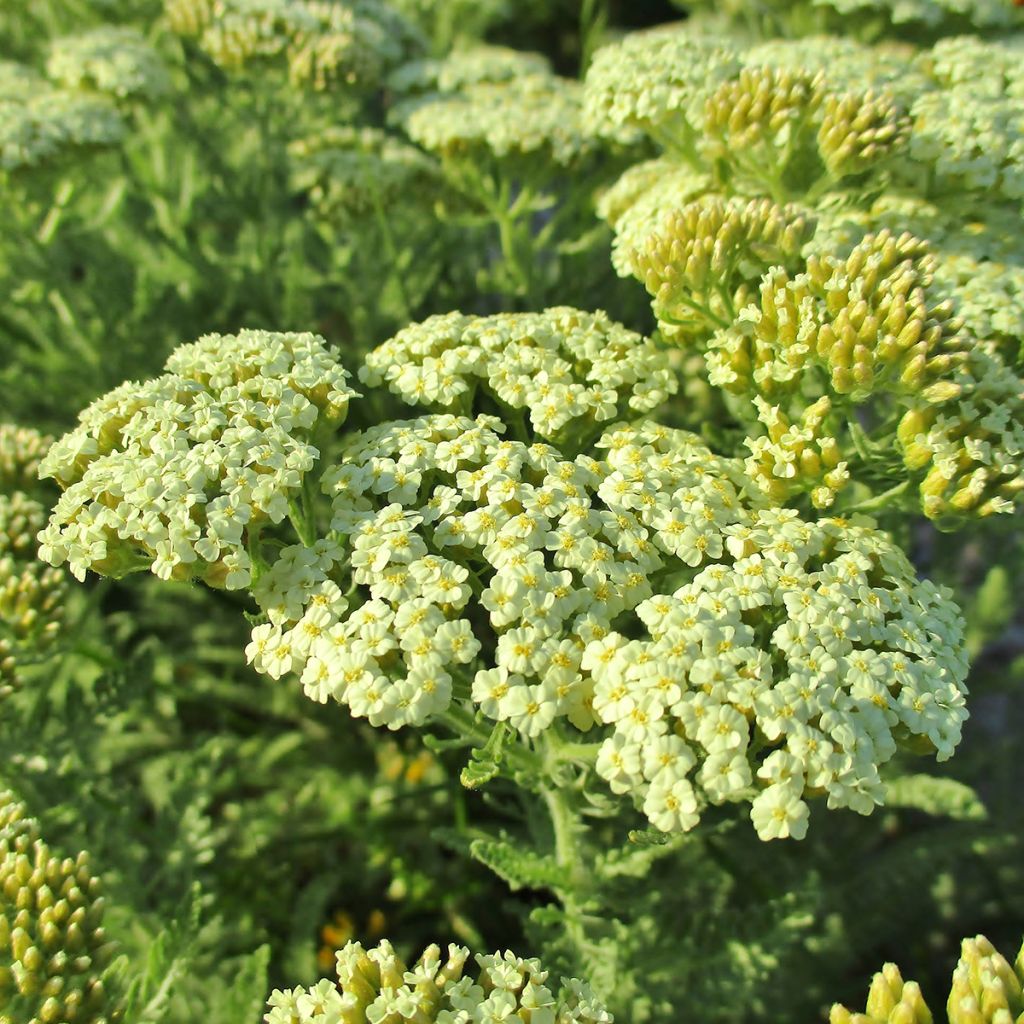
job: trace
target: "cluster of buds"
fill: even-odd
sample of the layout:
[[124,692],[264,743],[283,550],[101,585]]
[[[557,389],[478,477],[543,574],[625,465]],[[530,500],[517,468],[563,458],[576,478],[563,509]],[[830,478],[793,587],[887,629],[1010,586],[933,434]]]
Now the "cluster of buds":
[[165,0],[165,11],[172,30],[182,35],[197,37],[200,47],[219,65],[231,71],[241,71],[255,61],[283,60],[287,66],[289,79],[296,86],[322,91],[340,86],[366,90],[376,87],[391,69],[403,62],[422,43],[417,32],[399,14],[385,5],[327,0]]
[[470,951],[464,947],[449,945],[445,956],[437,945],[429,946],[410,969],[386,940],[370,950],[353,941],[337,952],[337,983],[325,980],[310,988],[272,992],[265,1024],[315,1024],[334,1020],[344,1024],[479,1024],[499,1020],[517,1024],[612,1024],[613,1018],[582,981],[566,978],[555,992],[548,984],[549,973],[537,959],[522,959],[509,952],[475,956],[476,970],[470,968]]
[[797,494],[809,493],[812,505],[819,510],[829,508],[834,502],[837,494],[849,481],[849,469],[828,423],[832,404],[828,396],[823,396],[804,409],[796,423],[791,422],[779,407],[770,405],[758,396],[754,399],[759,419],[766,429],[766,435],[745,439],[751,454],[744,463],[751,478],[773,503],[783,505]]
[[935,261],[927,244],[906,233],[898,237],[886,230],[864,238],[844,261],[829,253],[809,255],[802,273],[791,273],[780,267],[771,269],[762,279],[759,301],[742,310],[736,323],[715,334],[708,359],[713,381],[739,394],[754,387],[768,398],[798,390],[812,365],[826,373],[829,390],[859,403],[880,387],[909,394],[921,392],[932,401],[956,396],[956,388],[946,381],[955,365],[965,359],[951,301],[936,302],[927,289],[932,282]]
[[768,195],[780,201],[815,194],[880,165],[903,149],[911,127],[909,118],[889,90],[830,89],[825,73],[781,66],[778,62],[744,66],[744,59],[714,39],[678,28],[635,34],[597,52],[585,82],[585,122],[595,133],[626,141],[646,133],[671,157],[711,173],[726,190]]
[[307,529],[302,504],[304,477],[321,456],[313,437],[343,422],[353,391],[346,385],[348,375],[319,336],[242,330],[237,336],[209,335],[172,353],[163,376],[143,384],[126,384],[95,402],[80,415],[80,426],[52,446],[40,470],[65,488],[41,537],[40,557],[54,565],[67,562],[80,580],[90,568],[114,577],[148,567],[161,578],[200,579],[215,587],[240,588],[251,582],[252,561],[246,548],[262,529],[290,518]]
[[64,607],[67,595],[67,580],[64,571],[44,565],[37,558],[35,537],[46,523],[46,511],[41,505],[17,490],[9,495],[0,494],[0,701],[19,686],[26,667],[43,659],[58,639],[62,627]]
[[984,515],[1010,510],[1024,483],[1021,472],[1024,434],[1018,411],[1024,401],[1024,384],[998,357],[963,333],[951,299],[937,299],[931,287],[936,263],[928,245],[910,235],[883,231],[864,237],[845,260],[831,254],[809,256],[804,271],[795,275],[780,267],[771,269],[762,280],[760,301],[742,310],[733,324],[715,333],[707,357],[711,382],[751,400],[759,396],[772,405],[803,398],[809,381],[819,380],[835,406],[873,404],[883,416],[900,420],[895,436],[909,470],[927,474],[921,488],[924,511],[936,519],[948,514]]
[[120,100],[148,100],[158,97],[167,90],[169,82],[167,72],[159,56],[139,32],[131,28],[107,26],[83,34],[56,39],[51,43],[46,65],[47,76],[69,90],[93,90]]
[[650,341],[610,320],[604,312],[587,313],[568,307],[555,307],[536,314],[504,314],[478,318],[457,313],[438,315],[405,328],[367,356],[359,378],[371,387],[385,383],[407,402],[470,413],[478,386],[509,410],[528,410],[534,433],[546,439],[555,439],[569,430],[585,431],[623,415],[650,412],[677,391],[677,379],[668,366],[667,354]]
[[860,174],[898,152],[907,141],[911,121],[888,92],[831,92],[825,75],[766,66],[744,68],[735,78],[723,82],[707,99],[703,118],[705,158],[725,169],[726,180],[732,188],[766,190],[775,197],[800,196],[820,188],[823,180],[833,186],[848,177]]
[[111,956],[102,926],[104,907],[100,880],[91,873],[87,854],[61,859],[39,837],[37,823],[25,817],[24,809],[9,793],[0,793],[0,1023],[21,1024],[107,1024],[117,1018],[110,1009],[101,976]]
[[652,306],[661,328],[667,336],[707,335],[715,326],[731,321],[737,308],[749,301],[750,289],[770,267],[794,268],[802,264],[802,248],[814,233],[814,218],[793,206],[781,207],[767,199],[745,201],[708,195],[668,214],[631,260],[634,274],[642,281],[653,298]]
[[[1024,1019],[1024,946],[1012,966],[985,937],[963,940],[960,959],[954,971],[947,1006],[948,1024],[1017,1024]],[[930,1024],[934,1019],[916,982],[904,980],[896,965],[889,963],[872,980],[864,1014],[855,1013],[838,1004],[831,1007],[830,1024]]]
[[684,207],[699,197],[713,190],[713,183],[709,175],[694,171],[689,165],[662,157],[642,162],[631,167],[599,198],[596,209],[599,216],[615,230],[611,257],[613,266],[620,277],[639,276],[635,264],[636,255],[643,250],[648,240],[657,232],[667,212]]
[[39,487],[39,470],[43,457],[54,439],[33,429],[0,422],[0,493],[8,494],[17,491],[32,495]]

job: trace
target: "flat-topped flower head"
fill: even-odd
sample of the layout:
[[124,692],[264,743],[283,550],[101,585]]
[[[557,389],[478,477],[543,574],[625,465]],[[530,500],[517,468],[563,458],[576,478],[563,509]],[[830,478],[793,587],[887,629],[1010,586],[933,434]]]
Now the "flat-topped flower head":
[[829,805],[869,813],[885,794],[877,770],[901,747],[923,746],[948,759],[958,742],[963,719],[966,666],[962,622],[948,592],[916,580],[912,567],[892,541],[870,525],[839,520],[804,522],[793,512],[736,503],[730,488],[710,472],[697,484],[693,467],[679,466],[679,438],[629,428],[611,432],[599,447],[608,447],[608,473],[599,491],[612,514],[638,507],[634,496],[651,476],[650,464],[671,466],[658,480],[652,508],[635,512],[668,570],[651,581],[653,593],[584,648],[580,664],[593,688],[592,708],[598,721],[613,726],[596,765],[615,793],[629,794],[656,827],[668,832],[692,829],[706,805],[746,801],[761,839],[804,835],[807,823],[806,794],[827,793]]
[[266,62],[283,62],[292,85],[318,91],[349,88],[364,92],[377,87],[389,71],[417,52],[422,44],[419,34],[407,21],[385,3],[368,0],[165,0],[165,10],[172,30],[186,36],[194,36],[211,59],[229,71],[239,72]]
[[92,90],[120,100],[150,100],[164,94],[169,84],[167,72],[159,56],[138,31],[125,27],[106,26],[82,34],[55,39],[50,45],[46,65],[48,78],[70,90]]
[[426,93],[457,93],[465,88],[483,83],[497,83],[510,81],[525,75],[551,74],[550,62],[542,54],[523,51],[501,46],[480,43],[469,47],[454,50],[442,59],[428,59],[413,61],[398,68],[388,77],[388,87],[401,97]]
[[537,160],[562,166],[572,165],[593,151],[595,144],[583,131],[580,121],[582,93],[578,83],[546,73],[521,74],[498,82],[485,81],[465,86],[459,92],[430,94],[402,106],[402,126],[411,139],[428,151],[442,157]]
[[450,944],[444,954],[436,944],[428,947],[410,969],[387,940],[368,950],[353,941],[337,952],[337,983],[325,980],[310,989],[276,990],[270,995],[265,1024],[315,1024],[333,1019],[351,1024],[406,1024],[504,1021],[527,1024],[543,1021],[553,1024],[612,1024],[613,1018],[592,993],[586,982],[564,977],[558,986],[538,959],[523,959],[509,951],[471,956],[467,948]]
[[42,475],[55,479],[64,490],[42,535],[40,555],[54,566],[66,562],[80,579],[88,569],[114,576],[146,567],[163,578],[201,578],[213,586],[244,587],[250,582],[251,562],[246,545],[265,525],[281,523],[302,493],[304,476],[319,460],[316,435],[343,422],[353,392],[335,355],[317,335],[244,331],[234,336],[210,335],[176,350],[167,361],[165,374],[153,381],[123,385],[82,412],[79,426],[53,445],[42,464]]
[[648,135],[668,149],[691,150],[701,118],[704,100],[717,84],[736,73],[740,67],[738,55],[726,41],[689,32],[684,25],[631,33],[621,40],[601,48],[595,54],[586,76],[584,102],[584,124],[587,131],[622,142],[631,143],[640,135]]
[[25,668],[43,660],[60,637],[67,591],[67,577],[63,571],[46,565],[37,557],[36,536],[45,525],[47,516],[44,507],[20,491],[0,495],[0,701],[20,686]]
[[835,35],[815,35],[797,39],[768,39],[743,51],[741,57],[745,65],[751,67],[769,66],[796,72],[826,75],[830,88],[842,91],[879,90],[889,92],[905,104],[913,99],[926,84],[926,77],[912,66],[917,49],[905,43],[884,43],[868,45],[850,37]]
[[368,355],[359,377],[373,387],[385,383],[408,403],[464,411],[472,410],[474,396],[481,390],[502,407],[528,411],[534,434],[550,440],[572,431],[580,432],[624,415],[651,412],[678,389],[666,355],[650,341],[610,320],[605,313],[587,313],[567,307],[554,307],[541,313],[507,314],[479,317],[455,313],[439,315],[407,327]]
[[0,172],[17,173],[50,166],[86,153],[115,145],[121,141],[125,132],[124,121],[113,104],[103,97],[53,88],[30,71],[21,76],[14,65],[6,63],[0,72]]
[[[903,39],[915,44],[959,32],[1000,34],[1024,25],[1024,16],[1014,4],[1005,0],[973,0],[969,4],[959,0],[889,0],[760,0],[757,10],[758,22],[766,36],[796,37],[829,33],[871,42],[883,39]],[[731,20],[748,32],[752,14],[746,0],[679,0],[679,5],[702,16],[704,10],[711,10],[728,25]]]
[[74,858],[60,858],[39,838],[37,822],[26,817],[24,807],[14,801],[12,794],[0,792],[0,1011],[8,1020],[29,1022],[72,1021],[84,1024],[104,1024],[111,1010],[101,977],[112,953],[102,927],[104,908],[100,881],[91,871],[87,853],[80,853]]

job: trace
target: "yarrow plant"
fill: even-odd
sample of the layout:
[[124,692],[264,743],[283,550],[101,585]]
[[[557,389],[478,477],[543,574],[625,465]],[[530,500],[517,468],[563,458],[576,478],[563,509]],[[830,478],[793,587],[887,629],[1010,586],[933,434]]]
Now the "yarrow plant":
[[[506,440],[499,418],[444,413],[374,426],[343,437],[326,463],[320,453],[352,397],[344,372],[318,338],[250,332],[184,347],[171,358],[165,378],[121,389],[87,410],[77,431],[55,444],[41,469],[67,488],[41,538],[44,558],[115,574],[146,567],[164,578],[197,578],[228,588],[248,587],[267,621],[255,627],[246,654],[257,670],[276,678],[295,673],[313,700],[336,699],[357,716],[390,728],[477,716],[511,726],[528,746],[567,734],[616,793],[629,795],[661,831],[689,830],[709,803],[747,802],[761,838],[805,834],[805,789],[866,813],[883,798],[877,769],[911,740],[947,759],[959,740],[966,670],[958,612],[941,590],[918,582],[898,550],[867,523],[809,522],[771,507],[760,492],[744,493],[742,464],[715,456],[693,436],[648,422],[614,427],[593,443],[600,457],[561,451],[539,439],[632,410],[645,414],[675,390],[649,343],[602,318],[561,309],[536,317],[436,319],[402,333],[368,357],[363,377],[370,384],[387,374],[406,400],[467,408],[465,375],[472,374],[481,397],[531,412],[534,439]],[[615,359],[627,402],[614,391],[589,392],[587,355]],[[529,356],[562,351],[574,357],[541,367]],[[431,355],[417,364],[416,336],[432,340]],[[432,366],[451,351],[449,386]],[[529,380],[553,393],[531,398]],[[288,519],[291,542],[276,529]]]
[[[1019,684],[1024,674],[1015,581],[1024,567],[1018,530],[1024,495],[1022,14],[1012,0],[800,0],[685,4],[686,20],[650,28],[662,3],[390,0],[16,0],[0,16],[0,280],[0,392],[6,416],[40,429],[0,428],[0,1024],[175,1024],[264,1020],[268,1024],[631,1024],[928,1023],[939,963],[963,934],[1020,934]],[[947,1009],[951,1024],[1024,1024],[1023,974],[981,937],[965,942]],[[87,859],[55,857],[53,844],[92,851],[113,897],[107,915]],[[898,953],[916,985],[887,963],[858,1013],[862,968]]]

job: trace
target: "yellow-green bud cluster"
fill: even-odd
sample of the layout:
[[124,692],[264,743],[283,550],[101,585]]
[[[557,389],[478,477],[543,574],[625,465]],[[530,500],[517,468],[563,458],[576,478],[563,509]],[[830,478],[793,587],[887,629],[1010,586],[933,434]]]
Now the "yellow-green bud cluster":
[[843,1006],[836,1004],[830,1009],[829,1024],[932,1024],[933,1018],[918,984],[912,981],[905,982],[896,964],[888,963],[873,977],[864,1013],[852,1013]]
[[425,195],[438,194],[440,190],[440,170],[430,157],[391,134],[377,128],[340,125],[324,127],[315,134],[289,144],[293,185],[307,195],[318,216],[332,223],[344,223],[365,214],[393,215],[395,202],[410,201],[423,204]]
[[838,443],[831,434],[827,421],[831,406],[829,396],[823,396],[803,410],[797,422],[791,422],[779,407],[771,406],[757,395],[754,400],[759,419],[766,429],[766,435],[745,439],[751,453],[745,464],[751,479],[775,504],[784,504],[795,495],[808,492],[814,508],[825,509],[832,505],[838,492],[849,482],[849,470]]
[[0,494],[0,701],[20,685],[23,668],[43,658],[59,637],[62,624],[67,582],[64,571],[44,565],[36,555],[36,536],[46,523],[46,510],[20,491],[8,495]]
[[667,212],[683,207],[714,187],[710,176],[696,172],[687,164],[664,158],[640,162],[630,168],[600,198],[597,205],[597,214],[612,227],[615,233],[612,251],[612,263],[619,277],[637,276],[634,257],[656,232]]
[[46,64],[47,75],[62,86],[72,90],[94,90],[121,100],[150,100],[164,93],[168,86],[167,72],[158,54],[135,29],[123,27],[106,26],[83,34],[56,39],[51,43]]
[[866,234],[886,229],[896,232],[907,231],[921,238],[927,238],[935,256],[934,291],[952,297],[964,326],[980,343],[993,346],[1009,364],[1019,364],[1024,355],[1019,341],[1024,335],[1024,250],[1005,209],[994,207],[980,211],[976,218],[966,219],[959,211],[946,209],[928,200],[904,195],[884,195],[864,209],[819,209],[815,248],[829,248],[846,255]]
[[244,587],[250,582],[251,561],[245,545],[264,525],[280,523],[303,493],[303,478],[320,457],[313,439],[318,429],[335,427],[344,420],[353,391],[346,385],[348,375],[321,339],[315,335],[244,331],[235,336],[210,335],[176,350],[166,363],[166,374],[152,381],[124,385],[92,404],[80,416],[80,426],[53,444],[40,470],[65,489],[41,538],[40,556],[54,566],[66,562],[80,580],[90,568],[110,576],[148,567],[161,578],[200,578],[213,586]]
[[406,328],[367,356],[359,378],[371,387],[385,383],[408,403],[465,411],[479,386],[509,409],[527,410],[535,433],[550,440],[568,431],[576,431],[628,414],[651,412],[677,391],[678,383],[668,364],[667,355],[650,341],[610,320],[605,313],[586,313],[567,307],[556,307],[537,314],[503,314],[480,318],[456,313],[437,315]]
[[0,71],[0,171],[12,172],[25,171],[71,158],[74,153],[115,145],[122,139],[126,127],[116,108],[103,97],[54,88],[26,68],[22,73],[17,65],[6,63]]
[[586,77],[584,107],[585,123],[593,132],[631,141],[639,133],[647,134],[673,157],[710,172],[731,190],[773,195],[776,199],[795,197],[860,174],[893,156],[905,145],[911,123],[890,92],[832,89],[824,71],[811,72],[775,61],[760,66],[744,65],[740,54],[724,49],[717,39],[686,31],[685,27],[635,34],[598,52]]
[[387,73],[418,47],[418,35],[398,14],[383,3],[346,2],[342,0],[165,0],[165,9],[172,31],[197,38],[202,49],[219,65],[231,71],[241,71],[255,61],[284,61],[292,85],[323,91],[338,86],[368,90],[376,87]]
[[821,381],[827,393],[858,405],[886,395],[882,412],[903,414],[896,436],[907,467],[914,472],[928,470],[921,487],[924,511],[931,517],[1009,511],[1024,485],[1020,462],[1024,454],[1021,381],[996,355],[963,334],[951,300],[936,301],[931,289],[936,263],[928,245],[911,236],[883,232],[865,237],[844,260],[832,255],[810,255],[801,274],[774,267],[762,280],[760,301],[741,310],[734,324],[716,333],[710,344],[708,363],[711,382],[739,395],[760,396],[773,406],[800,397],[808,381]]
[[[963,940],[960,959],[954,971],[946,1008],[948,1024],[1020,1024],[1024,1019],[1024,946],[1012,966],[984,936]],[[855,1013],[838,1004],[831,1007],[830,1024],[932,1024],[934,1018],[923,998],[920,988],[915,982],[905,981],[896,965],[889,963],[873,979],[864,1013]]]
[[834,182],[862,172],[902,149],[909,135],[910,121],[889,93],[829,91],[825,75],[765,66],[743,68],[736,77],[721,83],[705,103],[703,148],[706,158],[730,166],[733,187],[766,187],[773,194],[799,194],[816,185],[823,170]]
[[935,261],[927,244],[906,233],[898,237],[885,231],[865,237],[846,259],[811,253],[803,273],[791,273],[780,267],[771,269],[762,280],[759,301],[740,312],[737,323],[715,335],[709,360],[713,382],[739,393],[754,387],[767,397],[797,391],[808,368],[817,364],[825,371],[830,391],[862,401],[880,386],[910,393],[934,386],[933,398],[950,397],[946,379],[953,367],[965,359],[951,302],[934,303],[926,289],[933,280]]
[[90,872],[88,855],[83,852],[73,859],[56,857],[38,835],[37,823],[25,818],[23,806],[16,804],[11,794],[0,792],[0,1024],[105,1024],[112,1019],[101,976],[111,954],[101,925],[104,911],[100,880]]
[[0,493],[9,494],[17,490],[29,494],[39,488],[39,470],[43,457],[53,441],[51,437],[44,435],[33,429],[0,422]]
[[546,73],[523,74],[500,82],[482,82],[467,86],[457,93],[429,95],[403,106],[403,127],[411,139],[428,151],[447,158],[466,158],[531,159],[566,166],[576,163],[595,149],[595,143],[584,134],[580,123],[581,87],[575,82]]
[[538,960],[517,958],[512,952],[475,955],[475,970],[471,967],[469,949],[450,944],[445,955],[436,944],[428,947],[410,969],[386,940],[366,951],[360,943],[350,942],[337,953],[337,983],[325,980],[309,989],[277,990],[270,996],[265,1024],[433,1024],[482,1024],[498,1020],[518,1024],[612,1024],[613,1019],[582,981],[564,978],[556,991],[548,984],[549,974]]
[[774,266],[793,267],[799,265],[803,247],[814,233],[814,218],[793,206],[781,207],[768,199],[746,201],[707,195],[666,216],[655,233],[632,258],[633,270],[653,297],[652,306],[663,330],[668,334],[689,330],[704,333],[730,316],[737,305],[742,305],[749,296],[748,284],[756,283],[768,268]]
[[947,383],[952,390],[950,398],[911,408],[902,416],[896,431],[906,466],[912,470],[928,469],[920,488],[924,513],[931,518],[981,516],[1014,511],[1024,490],[1024,386],[1020,377],[995,356],[980,348],[968,353],[968,361]]

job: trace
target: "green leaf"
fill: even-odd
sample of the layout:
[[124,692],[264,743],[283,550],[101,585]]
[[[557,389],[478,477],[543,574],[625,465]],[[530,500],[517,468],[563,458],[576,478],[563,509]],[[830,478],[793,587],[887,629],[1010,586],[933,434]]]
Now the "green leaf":
[[885,805],[889,807],[916,809],[935,816],[943,816],[958,820],[986,820],[988,812],[980,798],[970,786],[952,779],[936,777],[923,774],[901,776],[887,783]]
[[544,888],[556,890],[565,886],[568,880],[566,871],[550,857],[540,855],[527,849],[502,840],[477,839],[470,842],[470,853],[474,858],[488,867],[506,882],[513,891],[525,888]]
[[473,790],[478,789],[499,774],[502,758],[504,745],[509,733],[508,723],[498,722],[483,747],[474,749],[470,755],[470,761],[461,772],[460,781],[465,788]]
[[264,944],[242,959],[233,982],[224,996],[221,1017],[225,1024],[233,1022],[254,1022],[260,1020],[264,1010],[268,991],[268,969],[270,957],[270,945]]

